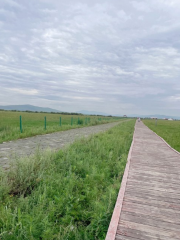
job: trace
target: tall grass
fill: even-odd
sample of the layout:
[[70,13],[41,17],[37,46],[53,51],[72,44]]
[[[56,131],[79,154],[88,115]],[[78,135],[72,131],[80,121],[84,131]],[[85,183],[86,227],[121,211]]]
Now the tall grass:
[[46,239],[79,240],[104,239],[106,234],[115,203],[123,174],[126,163],[127,155],[131,144],[135,120],[131,120],[120,124],[104,133],[92,136],[87,139],[82,139],[76,142],[69,147],[56,153],[49,152],[41,153],[37,151],[36,155],[30,158],[17,160],[16,164],[11,168],[9,172],[1,172],[0,177],[0,239],[5,240]]
[[155,132],[165,140],[175,149],[180,152],[180,121],[173,121],[161,120],[157,120],[157,124],[156,125],[156,120],[143,120],[143,121],[149,128]]
[[[95,116],[71,115],[44,113],[21,112],[4,111],[0,111],[0,143],[21,138],[24,138],[37,135],[49,133],[53,132],[62,131],[73,128],[96,125],[120,120],[123,118],[104,117],[100,120]],[[20,114],[22,117],[22,123],[23,133],[20,133],[20,124],[19,120]],[[48,129],[44,130],[44,119],[45,115],[47,120],[47,128]],[[71,119],[73,116],[73,124],[71,127]],[[60,116],[62,125],[60,127]],[[79,124],[77,123],[79,118]]]

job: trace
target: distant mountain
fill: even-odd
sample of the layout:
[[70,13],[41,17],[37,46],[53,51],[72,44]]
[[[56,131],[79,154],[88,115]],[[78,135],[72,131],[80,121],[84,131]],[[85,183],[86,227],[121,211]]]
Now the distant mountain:
[[49,108],[39,107],[31,105],[10,105],[6,106],[0,106],[0,109],[6,110],[10,110],[25,111],[31,111],[46,112],[59,112],[61,111]]
[[85,115],[101,115],[106,116],[110,115],[106,113],[93,111],[81,110],[82,111],[78,111],[78,113],[81,113]]
[[149,118],[154,117],[160,119],[164,119],[165,118],[170,119],[168,118],[176,119],[180,119],[180,117],[177,116],[163,115],[154,114],[150,115],[144,115],[138,114],[140,115],[137,114],[133,114],[135,115],[130,115],[130,117],[134,117]]

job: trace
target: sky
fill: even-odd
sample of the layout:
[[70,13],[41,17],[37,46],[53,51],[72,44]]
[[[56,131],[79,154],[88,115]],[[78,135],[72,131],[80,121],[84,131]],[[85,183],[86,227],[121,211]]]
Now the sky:
[[115,115],[150,114],[162,114],[180,116],[180,0],[70,0],[63,1],[57,0],[0,0],[0,105],[12,105],[29,104],[44,107],[48,107],[62,111],[73,112],[84,110],[102,112]]

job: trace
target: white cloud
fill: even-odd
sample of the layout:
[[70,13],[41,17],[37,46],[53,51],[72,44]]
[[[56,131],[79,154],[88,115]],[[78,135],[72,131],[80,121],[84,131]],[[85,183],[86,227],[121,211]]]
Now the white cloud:
[[53,13],[51,14],[53,14],[57,12],[57,10],[53,9],[49,9],[47,8],[45,9],[40,10],[44,13],[49,14]]
[[69,97],[71,98],[77,100],[75,99],[80,100],[88,100],[98,102],[102,102],[102,99],[97,97],[87,97],[83,96],[85,97],[75,96],[73,97]]
[[179,102],[180,100],[180,95],[175,95],[177,96],[171,96],[166,99],[170,102]]
[[135,56],[135,58],[138,63],[136,69],[136,71],[140,72],[145,71],[151,72],[155,76],[157,76],[170,79],[174,77],[176,77],[180,75],[179,62],[180,64],[180,51],[175,48],[169,47],[167,48],[151,48],[147,49],[141,48],[137,48]]
[[27,89],[29,90],[25,89],[11,88],[9,88],[9,90],[19,94],[26,95],[37,95],[39,93],[37,89]]

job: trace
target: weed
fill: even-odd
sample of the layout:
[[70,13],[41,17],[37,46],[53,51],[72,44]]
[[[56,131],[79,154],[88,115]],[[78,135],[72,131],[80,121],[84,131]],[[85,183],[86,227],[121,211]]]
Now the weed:
[[67,148],[56,153],[50,152],[42,153],[38,151],[33,157],[19,160],[16,163],[7,173],[0,172],[0,239],[5,240],[11,240],[42,239],[85,240],[104,239],[108,228],[120,185],[126,163],[128,153],[132,139],[134,124],[134,120],[122,123],[107,132],[92,136],[87,139],[78,140]]

